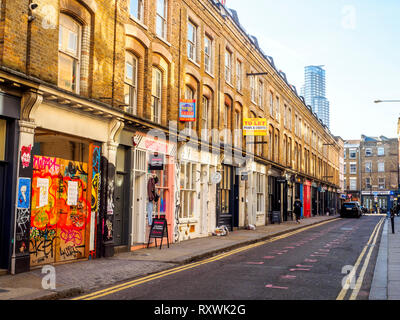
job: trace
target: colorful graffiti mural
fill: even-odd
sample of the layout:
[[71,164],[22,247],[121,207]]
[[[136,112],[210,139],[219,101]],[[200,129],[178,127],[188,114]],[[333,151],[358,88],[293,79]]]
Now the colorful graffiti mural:
[[88,181],[87,164],[58,158],[41,156],[34,156],[33,166],[32,189],[31,216],[30,247],[31,265],[35,265],[81,258],[85,256],[85,249],[86,227],[88,223],[88,216],[87,185]]
[[92,157],[91,180],[91,196],[90,219],[90,228],[89,251],[89,258],[96,258],[96,230],[97,222],[99,219],[99,215],[100,199],[99,195],[100,189],[100,160],[101,150],[100,146],[92,145],[90,146],[90,150]]

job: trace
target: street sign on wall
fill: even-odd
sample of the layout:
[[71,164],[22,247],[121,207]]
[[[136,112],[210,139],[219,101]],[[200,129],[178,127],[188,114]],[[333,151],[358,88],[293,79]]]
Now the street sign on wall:
[[179,121],[191,122],[195,122],[196,118],[196,100],[193,100],[181,99],[179,105]]

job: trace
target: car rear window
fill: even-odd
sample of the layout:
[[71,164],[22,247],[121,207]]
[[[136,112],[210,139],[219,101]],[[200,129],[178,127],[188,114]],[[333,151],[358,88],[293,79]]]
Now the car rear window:
[[355,206],[355,204],[347,203],[349,204],[344,204],[342,205],[346,208],[354,208]]

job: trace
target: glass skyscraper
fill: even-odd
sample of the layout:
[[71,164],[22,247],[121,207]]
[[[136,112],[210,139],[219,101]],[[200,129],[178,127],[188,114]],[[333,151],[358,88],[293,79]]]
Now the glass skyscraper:
[[305,82],[304,87],[301,88],[301,95],[304,97],[306,105],[310,105],[312,109],[327,127],[330,128],[330,107],[329,102],[326,98],[325,70],[322,67],[324,66],[305,66]]

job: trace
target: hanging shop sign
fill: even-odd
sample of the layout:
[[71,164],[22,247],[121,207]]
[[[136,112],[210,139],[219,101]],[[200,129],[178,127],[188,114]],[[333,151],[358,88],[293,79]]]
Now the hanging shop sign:
[[147,248],[149,247],[151,237],[152,238],[154,238],[156,247],[158,246],[157,244],[157,240],[155,239],[161,239],[160,248],[161,250],[163,238],[166,236],[167,237],[167,241],[168,247],[169,248],[168,230],[167,221],[166,219],[162,219],[154,218],[153,221],[149,235],[148,243]]
[[195,122],[196,118],[196,100],[191,100],[181,99],[179,105],[179,121],[191,122]]
[[280,176],[282,177],[278,177],[276,180],[277,183],[286,183],[287,181],[286,177],[284,176]]
[[243,121],[243,130],[244,136],[266,136],[267,134],[267,122],[266,118],[244,118]]
[[149,170],[164,170],[164,155],[156,152],[152,154],[150,154],[149,159]]

